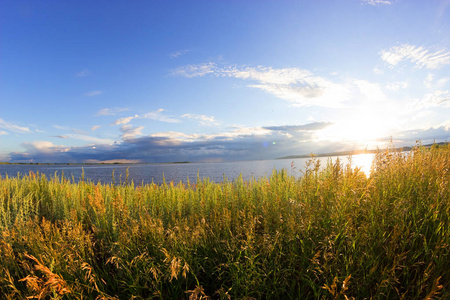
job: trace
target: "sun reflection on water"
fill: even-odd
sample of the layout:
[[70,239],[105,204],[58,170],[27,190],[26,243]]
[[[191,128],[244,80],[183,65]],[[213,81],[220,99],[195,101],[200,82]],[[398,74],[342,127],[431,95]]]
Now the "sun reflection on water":
[[366,176],[370,176],[371,167],[375,154],[361,154],[353,156],[352,157],[352,165],[354,168],[356,167],[360,168],[361,171],[365,173]]

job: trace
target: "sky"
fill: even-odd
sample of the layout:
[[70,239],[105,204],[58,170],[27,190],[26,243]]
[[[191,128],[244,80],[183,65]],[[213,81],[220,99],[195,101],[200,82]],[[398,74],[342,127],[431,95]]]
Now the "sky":
[[284,156],[386,147],[390,142],[399,147],[450,140],[450,0],[366,0],[270,1],[262,0],[118,1],[50,0],[42,1],[0,0],[0,161],[19,162],[153,162],[200,161],[209,162],[272,159]]

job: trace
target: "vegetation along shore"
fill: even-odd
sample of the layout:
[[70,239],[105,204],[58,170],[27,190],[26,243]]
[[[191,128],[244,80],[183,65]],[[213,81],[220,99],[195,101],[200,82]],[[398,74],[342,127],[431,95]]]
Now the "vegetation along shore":
[[392,148],[376,154],[370,177],[348,165],[342,165],[339,160],[319,169],[319,161],[313,157],[303,169],[302,178],[291,177],[286,170],[276,171],[268,178],[228,181],[217,183],[202,179],[184,184],[165,183],[161,185],[151,184],[137,187],[133,184],[107,185],[84,181],[76,183],[56,175],[52,179],[32,172],[17,178],[5,177],[0,179],[0,295],[5,299],[208,299],[450,299],[450,145],[412,148],[408,154]]

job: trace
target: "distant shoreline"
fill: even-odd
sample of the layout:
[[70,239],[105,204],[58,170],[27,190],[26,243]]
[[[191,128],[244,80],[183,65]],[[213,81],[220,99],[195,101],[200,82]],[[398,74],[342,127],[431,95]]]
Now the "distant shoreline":
[[181,161],[179,162],[173,162],[153,163],[141,162],[133,163],[129,163],[125,162],[125,163],[121,162],[109,163],[101,163],[103,162],[95,163],[22,163],[4,162],[0,162],[0,165],[72,165],[76,166],[91,165],[123,165],[144,164],[188,164],[191,162],[187,161]]
[[[364,154],[374,154],[381,151],[385,151],[388,149],[372,149],[374,150],[358,149],[360,150],[345,151],[325,153],[314,154],[314,153],[309,154],[285,156],[277,158],[275,159],[292,159],[307,158],[311,158],[312,156],[317,157],[343,156],[357,155]],[[415,147],[411,146],[406,146],[408,147],[396,147],[392,149],[396,151],[402,150],[400,151],[409,151],[413,149]],[[430,147],[434,145],[445,145],[449,143],[447,142],[440,142],[438,143],[422,145],[424,147]]]

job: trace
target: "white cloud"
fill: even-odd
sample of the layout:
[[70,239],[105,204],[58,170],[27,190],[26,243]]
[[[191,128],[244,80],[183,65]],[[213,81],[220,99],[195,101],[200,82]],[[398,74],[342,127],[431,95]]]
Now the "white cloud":
[[127,109],[129,108],[124,108],[117,107],[113,108],[105,108],[100,110],[96,115],[99,116],[104,116],[115,115],[121,112],[129,110]]
[[438,69],[442,67],[450,64],[450,53],[442,49],[435,52],[431,54],[428,49],[407,44],[402,45],[393,47],[387,50],[381,50],[381,56],[382,60],[386,62],[392,66],[395,66],[402,61],[408,60],[416,64],[417,68]]
[[164,109],[159,109],[156,111],[150,112],[142,116],[142,118],[145,118],[159,121],[164,122],[173,123],[177,123],[181,121],[170,116],[163,115],[162,112],[166,110]]
[[247,138],[252,137],[263,136],[273,134],[273,130],[261,127],[238,127],[229,131],[213,133],[214,134],[187,134],[179,132],[170,131],[166,132],[160,132],[148,135],[152,137],[166,138],[172,140],[170,141],[194,142],[209,141],[213,140],[218,141],[229,141],[237,139]]
[[91,97],[99,95],[103,93],[103,91],[97,90],[93,91],[91,91],[84,94],[82,95],[86,97]]
[[450,82],[450,77],[446,77],[438,79],[435,79],[435,76],[432,74],[428,74],[424,80],[423,82],[425,86],[425,87],[429,88],[440,89],[447,85],[448,82]]
[[376,75],[383,75],[384,73],[384,71],[376,67],[374,68],[373,69],[373,73]]
[[401,89],[404,89],[408,87],[408,82],[406,81],[396,81],[398,82],[393,82],[389,83],[386,85],[386,89],[392,91],[397,91]]
[[0,136],[2,135],[6,135],[9,133],[5,131],[0,131]]
[[121,118],[117,120],[113,123],[110,125],[124,125],[129,123],[132,119],[140,117],[137,115],[134,116]]
[[181,75],[189,78],[203,76],[210,74],[220,77],[229,77],[253,81],[257,84],[250,84],[249,87],[261,89],[281,99],[287,100],[295,106],[312,106],[337,107],[341,106],[341,102],[348,100],[349,95],[347,88],[343,85],[334,83],[326,78],[318,76],[314,76],[310,71],[297,68],[289,68],[277,69],[269,67],[260,66],[255,68],[245,67],[234,67],[230,66],[220,67],[213,63],[206,63],[208,64],[192,65],[179,68],[172,73],[174,75]]
[[174,52],[173,52],[168,55],[172,58],[176,58],[189,52],[189,50],[188,50],[184,49],[186,50],[181,50]]
[[197,120],[201,125],[211,126],[212,125],[219,125],[219,122],[216,121],[214,117],[215,116],[211,116],[192,114],[184,114],[180,117],[185,118]]
[[364,3],[370,5],[374,6],[385,5],[391,5],[392,3],[392,1],[384,0],[363,0]]
[[128,124],[131,120],[136,119],[149,119],[164,122],[173,123],[177,123],[181,121],[172,117],[162,114],[165,110],[166,109],[158,109],[158,110],[142,115],[137,115],[137,114],[133,116],[120,118],[115,121],[110,125],[124,125]]
[[417,110],[421,110],[426,108],[437,107],[446,107],[446,108],[450,107],[450,92],[447,90],[443,91],[441,90],[437,90],[432,93],[429,93],[424,96],[423,99],[414,101],[412,105],[412,108]]
[[0,119],[0,128],[1,128],[12,131],[18,133],[29,133],[31,132],[29,128],[27,127],[19,126],[14,124],[10,122],[4,121],[1,117]]
[[85,77],[91,75],[91,72],[89,70],[85,69],[85,70],[80,71],[75,74],[75,77]]
[[424,85],[428,88],[431,88],[432,86],[433,80],[433,76],[432,74],[428,74],[424,81]]
[[29,153],[34,153],[38,152],[43,153],[51,153],[55,151],[63,151],[69,149],[69,147],[59,146],[61,145],[55,145],[52,143],[48,141],[34,141],[32,142],[25,142],[21,145],[24,147],[28,150]]
[[190,78],[204,76],[208,74],[215,73],[217,68],[215,64],[211,62],[207,63],[195,65],[188,65],[177,69],[172,72],[172,75],[178,75]]
[[122,137],[124,140],[128,139],[133,138],[139,135],[142,135],[142,131],[144,128],[143,126],[133,127],[130,125],[123,125],[120,129],[122,133]]
[[68,138],[86,141],[88,142],[92,142],[98,144],[112,144],[114,141],[110,139],[106,139],[94,137],[88,135],[82,134],[68,134],[67,137]]
[[102,127],[99,125],[94,125],[96,126],[92,126],[91,131],[94,131]]

